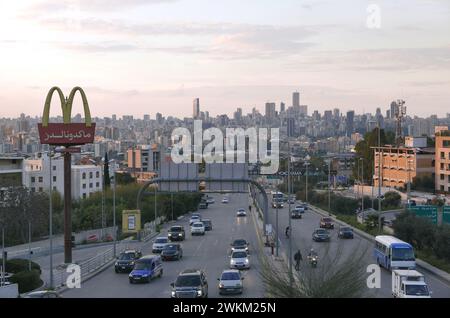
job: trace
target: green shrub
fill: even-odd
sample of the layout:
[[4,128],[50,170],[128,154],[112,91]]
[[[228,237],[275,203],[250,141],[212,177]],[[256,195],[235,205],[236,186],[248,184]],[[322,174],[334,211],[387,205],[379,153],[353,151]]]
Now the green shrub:
[[[6,261],[6,272],[13,273],[13,274],[24,271],[28,271],[29,261],[28,259],[11,259]],[[37,270],[41,274],[41,270],[40,265],[32,261],[31,262],[31,269],[33,270]],[[4,260],[0,259],[0,264],[2,264]]]
[[17,283],[19,288],[19,293],[25,293],[33,290],[40,287],[43,283],[41,279],[40,278],[40,272],[36,270],[31,270],[33,271],[22,271],[15,274],[11,277],[11,282],[13,283]]

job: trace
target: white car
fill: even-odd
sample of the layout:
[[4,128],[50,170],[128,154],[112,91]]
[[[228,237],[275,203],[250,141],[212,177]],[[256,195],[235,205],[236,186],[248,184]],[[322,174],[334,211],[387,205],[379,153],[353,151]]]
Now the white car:
[[299,211],[297,212],[304,213],[305,211],[304,206],[302,205],[296,205],[294,209],[294,211]]
[[223,203],[227,204],[228,202],[229,204],[229,199],[227,197],[223,197],[222,202]]
[[243,290],[243,282],[244,277],[242,277],[240,272],[241,271],[237,270],[232,269],[234,270],[224,270],[221,275],[219,279],[218,277],[219,283],[219,294],[242,294]]
[[246,216],[246,212],[245,209],[241,208],[239,209],[238,209],[237,213],[237,217],[244,217]]
[[200,222],[201,221],[201,217],[198,215],[192,215],[190,219],[189,224],[192,225],[196,222]]
[[215,203],[215,199],[212,197],[208,197],[206,201],[208,204],[214,204]]
[[203,223],[201,222],[196,222],[192,224],[190,229],[191,233],[191,235],[205,235],[205,227]]
[[154,241],[154,242],[152,246],[152,253],[160,253],[167,244],[170,243],[168,237],[157,237]]
[[250,265],[248,256],[247,252],[243,251],[233,251],[230,257],[230,268],[233,269],[249,269]]

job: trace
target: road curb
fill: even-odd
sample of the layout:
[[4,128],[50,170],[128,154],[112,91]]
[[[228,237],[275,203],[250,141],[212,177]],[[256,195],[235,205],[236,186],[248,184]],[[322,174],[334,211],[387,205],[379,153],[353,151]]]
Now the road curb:
[[[337,219],[336,215],[326,212],[314,206],[310,205],[312,211],[318,214],[323,216],[330,217],[337,223],[341,225],[348,226],[352,228],[356,233],[365,239],[371,242],[375,242],[375,237],[346,223],[338,219]],[[445,283],[450,284],[450,274],[422,260],[417,258],[416,261],[416,265],[421,268],[437,277],[445,282]]]

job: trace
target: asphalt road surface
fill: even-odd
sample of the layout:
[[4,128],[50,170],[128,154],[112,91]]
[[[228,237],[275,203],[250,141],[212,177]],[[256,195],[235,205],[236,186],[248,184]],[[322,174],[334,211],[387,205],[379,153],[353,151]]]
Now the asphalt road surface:
[[[365,268],[370,264],[376,264],[373,255],[373,244],[355,233],[354,239],[338,239],[337,234],[339,225],[335,223],[335,229],[331,231],[332,236],[330,242],[313,242],[312,237],[313,230],[318,228],[321,215],[312,211],[310,207],[305,213],[301,219],[292,219],[292,236],[293,256],[298,249],[300,249],[304,259],[311,248],[318,252],[319,256],[318,266],[323,266],[322,262],[331,261],[338,263],[343,262],[348,258],[357,257],[364,254],[363,261]],[[450,286],[443,282],[433,275],[424,272],[419,269],[425,276],[425,279],[431,291],[433,292],[432,297],[450,298]],[[367,297],[392,297],[391,290],[391,272],[383,268],[381,270],[381,289],[367,289]],[[280,240],[281,250],[288,255],[288,240],[285,236],[285,230],[289,223],[288,213],[289,208],[286,203],[284,208],[278,210]],[[276,209],[269,209],[269,217],[270,221],[275,227],[276,221]],[[336,258],[338,249],[340,252],[340,256]],[[291,205],[292,210],[295,205]]]
[[[211,218],[213,225],[213,230],[208,232],[203,236],[191,236],[189,232],[189,216],[175,223],[184,225],[186,232],[186,240],[181,242],[183,249],[183,258],[179,261],[163,262],[164,275],[160,278],[156,278],[147,284],[129,284],[128,274],[115,274],[113,265],[82,284],[80,289],[74,289],[68,290],[61,295],[66,298],[165,298],[170,297],[171,290],[170,283],[174,282],[179,272],[186,269],[196,268],[205,270],[207,276],[209,288],[209,297],[264,297],[264,288],[258,272],[260,265],[258,259],[256,228],[251,216],[236,218],[236,212],[238,208],[248,208],[249,199],[247,194],[232,194],[228,204],[221,204],[222,195],[212,195],[216,202],[204,210],[199,210],[203,218]],[[230,243],[235,239],[243,238],[250,242],[250,269],[243,271],[244,281],[244,291],[242,295],[234,296],[219,296],[218,291],[218,279],[222,271],[229,268],[229,261]],[[151,253],[152,241],[140,246],[144,256]],[[161,234],[161,236],[167,235],[167,226]]]

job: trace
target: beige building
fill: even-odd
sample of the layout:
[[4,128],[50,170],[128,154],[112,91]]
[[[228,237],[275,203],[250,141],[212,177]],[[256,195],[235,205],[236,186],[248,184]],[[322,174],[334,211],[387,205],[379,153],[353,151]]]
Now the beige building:
[[436,134],[435,147],[436,147],[435,158],[435,182],[436,192],[443,193],[450,194],[450,130],[442,131]]
[[[413,182],[415,177],[422,177],[424,176],[433,177],[434,171],[434,166],[435,154],[433,148],[415,148],[399,147],[386,146],[382,147],[372,147],[374,150],[374,185],[378,187],[379,181],[379,173],[381,173],[381,187],[394,187],[401,188],[406,186],[409,182]],[[379,170],[381,165],[381,171]]]

